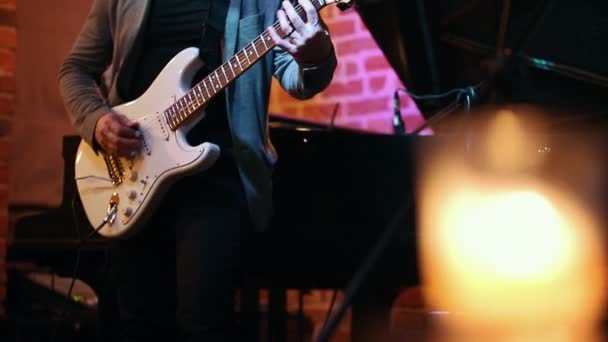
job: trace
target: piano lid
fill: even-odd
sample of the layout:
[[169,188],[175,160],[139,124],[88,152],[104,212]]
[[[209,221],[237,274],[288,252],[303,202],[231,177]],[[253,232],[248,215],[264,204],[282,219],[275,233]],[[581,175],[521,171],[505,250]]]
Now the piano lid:
[[[608,45],[602,43],[608,34],[608,3],[604,0],[577,1],[565,0],[359,0],[358,12],[401,79],[408,89],[418,94],[439,93],[458,87],[470,86],[489,79],[489,66],[505,66],[496,57],[514,53],[521,57],[512,60],[511,68],[497,77],[501,82],[492,82],[493,89],[507,102],[522,102],[570,108],[574,111],[607,113],[601,100],[608,90],[608,65],[605,61],[608,54]],[[428,117],[430,109],[419,103],[424,114]]]

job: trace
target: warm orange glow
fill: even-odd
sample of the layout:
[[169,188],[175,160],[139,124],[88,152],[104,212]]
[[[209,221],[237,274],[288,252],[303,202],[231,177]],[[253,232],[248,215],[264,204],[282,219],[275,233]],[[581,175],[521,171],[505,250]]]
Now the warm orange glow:
[[[526,169],[540,165],[542,158],[530,163],[528,158],[520,158],[526,146],[514,140],[526,140],[525,135],[516,131],[517,123],[501,121],[506,130],[513,128],[513,140],[499,132],[489,136],[487,163],[488,167],[469,166],[466,158],[449,153],[429,164],[420,174],[424,175],[419,192],[420,222],[420,255],[424,297],[431,309],[451,312],[443,319],[448,337],[439,341],[508,341],[563,342],[593,341],[605,301],[605,254],[600,233],[592,214],[575,195],[545,183],[544,177],[535,177]],[[496,154],[504,155],[506,160],[498,161]]]
[[570,259],[574,249],[572,237],[572,232],[568,230],[563,219],[550,202],[540,195],[530,192],[513,192],[480,194],[464,190],[459,193],[453,193],[446,200],[445,212],[439,224],[438,236],[446,246],[445,252],[448,259],[457,260],[471,268],[475,273],[482,272],[500,277],[513,277],[524,278],[532,275],[555,273]]

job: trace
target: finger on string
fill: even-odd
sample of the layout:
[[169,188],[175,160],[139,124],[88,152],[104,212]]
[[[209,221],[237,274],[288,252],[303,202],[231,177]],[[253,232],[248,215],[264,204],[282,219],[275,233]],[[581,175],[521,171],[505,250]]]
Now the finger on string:
[[316,9],[309,0],[299,0],[299,3],[305,11],[307,19],[307,23],[312,25],[315,26],[319,23],[319,19],[318,14]]
[[269,34],[277,46],[289,52],[293,52],[295,48],[295,46],[286,40],[281,38],[273,27],[269,27],[268,30]]
[[289,40],[292,44],[299,45],[297,44],[302,45],[305,40],[301,34],[299,32],[295,31],[289,36]]
[[293,30],[293,29],[284,11],[280,9],[277,13],[277,15],[281,30],[282,30],[284,35],[289,35]]
[[292,4],[288,1],[284,1],[283,4],[283,8],[289,19],[292,25],[297,32],[301,32],[304,29],[305,23],[297,12]]

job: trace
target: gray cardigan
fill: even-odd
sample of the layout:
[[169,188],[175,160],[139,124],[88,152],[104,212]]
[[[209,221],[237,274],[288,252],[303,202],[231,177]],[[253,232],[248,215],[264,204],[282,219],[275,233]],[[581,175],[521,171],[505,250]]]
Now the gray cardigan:
[[[321,65],[311,68],[302,68],[293,60],[292,56],[276,48],[237,79],[226,90],[228,117],[233,139],[234,152],[255,228],[262,231],[266,228],[272,213],[272,186],[271,181],[272,169],[277,157],[268,135],[268,106],[272,75],[276,77],[283,88],[293,96],[300,99],[310,98],[325,88],[330,83],[337,64],[335,53]],[[73,47],[59,71],[59,86],[70,120],[86,142],[93,144],[96,121],[113,107],[124,102],[117,92],[117,80],[121,75],[123,64],[131,52],[149,6],[150,0],[94,0],[91,10]],[[279,7],[280,0],[231,0],[226,21],[224,44],[224,60],[230,58],[242,47],[251,41],[276,21],[276,11]],[[103,93],[98,85],[105,72],[108,78],[109,88]]]

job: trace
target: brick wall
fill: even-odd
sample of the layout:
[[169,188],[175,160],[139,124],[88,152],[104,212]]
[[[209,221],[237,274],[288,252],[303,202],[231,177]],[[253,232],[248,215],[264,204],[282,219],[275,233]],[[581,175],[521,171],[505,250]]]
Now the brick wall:
[[8,228],[8,212],[7,208],[8,204],[7,198],[8,170],[8,163],[7,165],[9,144],[8,135],[10,132],[10,121],[14,111],[16,55],[16,0],[0,0],[0,318],[4,315],[3,303],[6,295],[6,265],[5,261],[7,244],[9,235]]
[[[330,30],[338,58],[338,66],[333,81],[326,90],[312,99],[305,101],[295,100],[282,90],[275,81],[271,97],[270,112],[282,116],[293,117],[318,122],[329,123],[333,109],[340,104],[335,122],[337,126],[352,128],[377,133],[392,133],[393,99],[394,91],[403,85],[357,13],[353,9],[342,12],[335,5],[322,9],[322,15]],[[400,96],[401,102],[401,112],[408,131],[414,130],[423,120],[416,105],[406,94]]]

